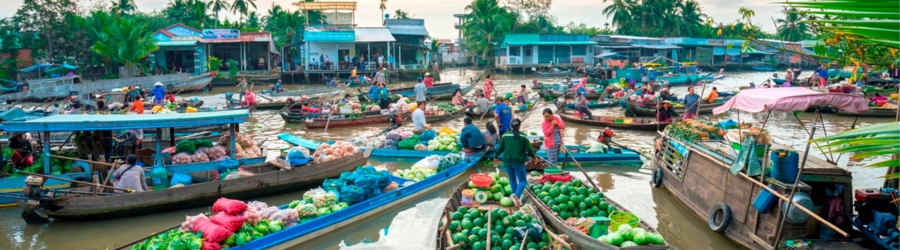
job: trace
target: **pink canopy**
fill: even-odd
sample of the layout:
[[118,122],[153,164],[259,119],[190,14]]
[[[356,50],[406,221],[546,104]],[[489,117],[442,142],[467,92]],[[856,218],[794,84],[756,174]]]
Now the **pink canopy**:
[[830,106],[847,112],[856,113],[868,110],[866,99],[862,97],[849,94],[837,93],[823,93],[800,87],[790,88],[750,89],[741,91],[723,105],[714,109],[713,114],[720,114],[732,109],[736,109],[754,113],[769,111],[784,111],[789,112],[799,110],[805,110],[811,106]]

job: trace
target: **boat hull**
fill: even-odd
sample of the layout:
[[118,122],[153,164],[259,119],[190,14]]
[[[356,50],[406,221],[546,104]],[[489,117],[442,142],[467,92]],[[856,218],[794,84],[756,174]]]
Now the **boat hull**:
[[74,95],[78,96],[82,100],[90,100],[88,94],[92,93],[107,92],[113,101],[123,102],[125,94],[120,92],[112,93],[111,90],[134,85],[148,92],[153,89],[156,82],[162,82],[167,91],[182,92],[189,92],[202,90],[207,87],[214,77],[215,73],[193,76],[183,73],[177,74],[148,76],[118,79],[114,79],[82,82],[80,76],[54,78],[33,80],[28,83],[29,90],[20,92],[4,94],[0,95],[0,97],[9,100],[19,100],[41,102],[55,98],[62,98]]
[[133,216],[207,205],[222,197],[237,199],[267,196],[279,193],[293,191],[304,186],[319,183],[324,179],[339,176],[342,172],[354,170],[357,166],[365,164],[367,160],[361,152],[354,155],[328,162],[299,167],[284,171],[274,171],[243,178],[194,184],[186,187],[167,189],[163,191],[151,191],[139,193],[92,197],[66,197],[58,198],[48,201],[48,209],[40,209],[40,211],[55,219],[72,220],[94,220]]
[[[604,127],[624,129],[630,130],[653,131],[661,131],[670,124],[668,123],[658,123],[652,120],[652,123],[638,124],[633,123],[629,124],[610,122],[604,122],[596,120],[589,120],[576,118],[573,114],[564,113],[558,115],[565,121],[580,124],[597,126],[598,127]],[[595,116],[594,119],[599,118]]]
[[407,186],[388,192],[341,210],[307,222],[305,224],[287,228],[277,233],[274,233],[252,241],[245,245],[232,249],[286,249],[300,244],[343,227],[351,226],[359,221],[395,207],[406,202],[420,198],[440,188],[448,182],[460,176],[469,168],[478,162],[485,152],[481,152],[477,155],[469,157],[471,161],[450,168]]
[[543,77],[562,76],[566,76],[571,75],[571,70],[567,70],[563,71],[550,73],[536,72],[533,74],[538,77]]
[[[869,107],[869,109],[858,114],[861,117],[867,117],[888,118],[895,118],[897,115],[897,109],[881,108],[875,108]],[[837,110],[837,114],[841,116],[857,116],[857,114],[852,113],[841,110]]]

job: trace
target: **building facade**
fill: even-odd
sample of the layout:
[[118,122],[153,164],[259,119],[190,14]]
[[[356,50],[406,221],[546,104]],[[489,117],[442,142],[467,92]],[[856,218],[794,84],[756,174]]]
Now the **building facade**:
[[577,67],[593,65],[594,59],[594,47],[597,43],[590,40],[590,36],[584,35],[554,34],[507,34],[500,43],[496,46],[498,55],[495,59],[495,64],[498,68],[505,69],[509,69],[520,68],[526,70],[547,67],[551,62],[555,65],[561,67]]

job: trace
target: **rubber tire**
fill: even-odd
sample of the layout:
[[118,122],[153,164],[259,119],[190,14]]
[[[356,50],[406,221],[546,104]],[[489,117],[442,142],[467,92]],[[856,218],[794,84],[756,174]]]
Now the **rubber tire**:
[[174,84],[167,84],[165,88],[168,91],[173,91],[175,87]]
[[[727,228],[730,222],[731,218],[731,214],[730,207],[723,202],[717,204],[711,209],[709,217],[709,225],[710,229],[717,233],[723,233]],[[722,211],[723,219],[720,224],[716,225],[716,215],[720,210]]]
[[653,187],[658,188],[661,186],[663,179],[663,174],[662,169],[658,168],[655,172],[654,170],[651,180],[651,184],[652,182]]

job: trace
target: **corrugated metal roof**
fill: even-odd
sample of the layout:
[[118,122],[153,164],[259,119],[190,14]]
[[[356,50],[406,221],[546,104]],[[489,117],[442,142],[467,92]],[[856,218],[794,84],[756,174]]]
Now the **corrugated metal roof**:
[[355,30],[356,42],[381,42],[396,41],[391,32],[388,28],[382,27],[357,27]]
[[197,41],[159,41],[155,43],[160,47],[166,47],[185,46],[195,46],[197,43]]
[[501,49],[505,48],[510,45],[514,46],[525,45],[596,45],[597,43],[589,40],[591,39],[586,35],[573,35],[551,34],[544,35],[538,34],[508,34],[500,44]]
[[651,49],[680,49],[681,47],[674,45],[669,45],[661,44],[659,45],[636,45],[634,46],[644,48]]
[[424,19],[385,19],[385,26],[389,29],[391,34],[403,35],[428,36],[428,32],[424,25]]

